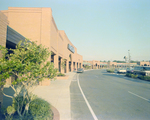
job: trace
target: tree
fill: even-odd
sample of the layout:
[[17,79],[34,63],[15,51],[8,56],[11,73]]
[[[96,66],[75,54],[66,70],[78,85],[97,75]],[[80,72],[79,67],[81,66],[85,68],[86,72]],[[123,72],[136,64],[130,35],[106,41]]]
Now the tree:
[[[29,105],[31,101],[32,93],[32,88],[38,84],[38,82],[44,80],[44,78],[48,78],[51,79],[55,77],[57,73],[57,69],[55,69],[53,64],[49,61],[47,61],[47,60],[50,55],[50,51],[49,53],[48,48],[44,48],[42,45],[38,45],[34,42],[30,42],[29,40],[24,40],[26,41],[20,41],[16,47],[16,49],[10,49],[8,50],[7,48],[0,46],[0,51],[1,49],[2,56],[0,59],[0,86],[2,86],[6,84],[6,79],[11,77],[13,75],[14,77],[15,75],[17,79],[16,79],[12,82],[10,86],[14,91],[15,92],[14,96],[10,96],[3,93],[4,95],[13,99],[17,104],[16,110],[19,116],[23,119],[24,115],[28,113]],[[20,95],[22,100],[18,100],[14,98],[19,98],[21,98],[19,97]],[[24,105],[23,107],[24,101],[26,101],[25,106]],[[7,53],[10,52],[10,54]],[[17,85],[17,89],[16,87]]]
[[64,70],[66,68],[66,64],[65,66],[66,63],[66,60],[64,59],[62,59],[61,66]]

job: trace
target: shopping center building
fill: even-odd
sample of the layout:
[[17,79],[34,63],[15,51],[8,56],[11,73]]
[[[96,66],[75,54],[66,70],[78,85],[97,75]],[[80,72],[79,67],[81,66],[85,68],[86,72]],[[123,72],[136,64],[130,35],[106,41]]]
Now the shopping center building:
[[[55,68],[58,68],[58,71],[62,73],[67,73],[77,69],[78,68],[82,68],[83,57],[79,54],[77,53],[77,49],[72,43],[67,36],[64,30],[58,30],[57,26],[52,15],[52,11],[51,8],[29,8],[13,7],[9,7],[8,10],[1,10],[0,13],[0,45],[5,46],[8,48],[15,48],[16,44],[21,40],[28,38],[31,42],[36,40],[38,45],[41,44],[47,48],[49,48],[49,52],[51,52],[51,56],[49,56],[48,61],[50,61],[54,63]],[[63,67],[62,68],[62,63],[64,63]],[[0,96],[0,102],[1,100],[2,96],[1,98]],[[1,57],[1,52],[0,55]]]
[[[59,71],[59,72],[64,73],[70,72],[74,70],[74,69],[81,68],[83,60],[82,61],[82,56],[77,53],[77,49],[71,42],[67,36],[64,30],[58,30],[56,24],[52,15],[52,11],[51,8],[27,8],[13,7],[9,7],[8,10],[4,10],[0,11],[6,16],[4,18],[8,17],[7,18],[8,23],[5,23],[5,30],[3,31],[6,31],[6,24],[11,28],[26,38],[27,38],[31,41],[37,41],[37,44],[41,44],[48,48],[51,52],[52,53],[50,57],[49,58],[50,61],[54,63],[56,69],[57,67]],[[64,68],[60,66],[63,60],[65,62],[65,66]]]
[[111,62],[102,62],[94,60],[90,61],[83,61],[83,67],[87,65],[90,66],[91,69],[95,69],[110,68],[116,68],[129,67],[129,66],[132,67],[140,65],[141,66],[145,66],[143,65],[148,66],[149,66],[149,64],[150,62],[139,62],[139,64],[135,63],[129,63],[131,64],[127,63],[123,63]]

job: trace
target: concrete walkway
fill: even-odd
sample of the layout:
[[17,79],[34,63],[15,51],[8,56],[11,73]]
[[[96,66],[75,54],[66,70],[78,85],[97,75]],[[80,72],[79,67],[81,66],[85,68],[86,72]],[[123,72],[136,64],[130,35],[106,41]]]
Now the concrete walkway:
[[33,93],[46,100],[47,101],[59,111],[60,116],[60,120],[71,120],[71,114],[70,97],[70,85],[71,81],[76,73],[77,72],[70,72],[65,74],[70,76],[69,77],[68,80],[55,80],[51,81],[51,82],[50,86],[40,86],[36,87],[36,88],[33,92]]

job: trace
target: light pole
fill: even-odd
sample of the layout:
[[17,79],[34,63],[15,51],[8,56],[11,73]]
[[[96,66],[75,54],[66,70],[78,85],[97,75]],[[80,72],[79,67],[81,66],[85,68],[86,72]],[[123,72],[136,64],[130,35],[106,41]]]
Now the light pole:
[[130,67],[130,60],[131,62],[130,50],[128,50],[128,55],[129,59],[128,63],[129,61],[129,69]]
[[124,56],[125,61],[126,65],[126,69],[127,67],[127,56]]

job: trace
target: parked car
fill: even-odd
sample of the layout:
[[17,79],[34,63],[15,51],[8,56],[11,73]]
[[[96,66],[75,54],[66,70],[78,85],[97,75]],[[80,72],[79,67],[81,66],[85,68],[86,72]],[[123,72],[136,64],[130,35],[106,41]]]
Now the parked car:
[[134,72],[133,73],[139,76],[142,76],[140,75],[145,76],[150,76],[150,67],[148,66],[138,66],[134,68]]
[[117,72],[118,73],[126,73],[126,68],[119,68]]
[[134,69],[135,68],[127,68],[126,71],[126,73],[132,73],[133,75]]
[[77,71],[77,73],[83,73],[84,71],[84,69],[82,68],[78,68]]

